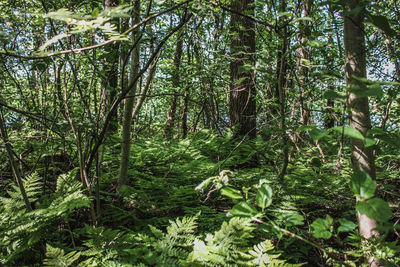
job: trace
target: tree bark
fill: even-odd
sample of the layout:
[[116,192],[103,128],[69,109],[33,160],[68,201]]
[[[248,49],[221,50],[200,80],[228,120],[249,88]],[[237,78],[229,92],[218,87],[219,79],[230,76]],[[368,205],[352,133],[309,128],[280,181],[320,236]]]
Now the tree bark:
[[[134,104],[135,99],[134,98],[137,88],[137,80],[131,89],[127,96],[124,107],[123,129],[122,132],[121,157],[119,178],[117,184],[117,190],[119,191],[122,185],[126,185],[128,178],[128,172],[129,166],[131,129],[132,119]],[[138,28],[133,31],[133,45],[137,44],[136,45],[132,53],[131,64],[131,74],[130,76],[132,80],[138,75],[139,69],[139,57],[140,47],[137,43],[139,36],[140,32]],[[140,0],[134,0],[132,4],[133,4],[134,8],[133,13],[133,24],[136,24],[140,22]]]
[[231,57],[230,70],[231,84],[230,82],[229,112],[230,126],[234,128],[234,136],[241,137],[248,136],[252,138],[256,137],[256,98],[255,75],[255,26],[253,21],[240,15],[244,13],[251,16],[254,14],[254,0],[232,0],[231,8],[234,12],[231,13],[230,29],[231,33]]
[[175,124],[178,99],[178,89],[180,85],[180,73],[179,73],[181,62],[183,42],[183,30],[181,30],[177,37],[177,41],[175,53],[174,58],[174,69],[172,75],[173,96],[172,96],[170,108],[168,112],[166,125],[164,132],[165,137],[169,140],[172,139],[174,133],[173,129]]
[[21,174],[16,163],[14,159],[14,155],[8,136],[5,123],[2,112],[0,109],[0,130],[1,136],[4,142],[5,146],[9,159],[11,168],[14,178],[16,181],[18,185],[24,202],[26,207],[27,211],[32,211],[32,207],[30,203],[26,192],[23,183],[22,179]]
[[[353,0],[347,7],[354,12],[355,8],[363,7],[361,11],[354,15],[352,14],[344,18],[344,41],[346,57],[345,67],[347,86],[360,88],[361,90],[366,88],[364,84],[355,78],[366,78],[366,59],[365,36],[364,26],[363,22],[364,18],[364,8],[360,0]],[[367,132],[371,127],[368,97],[361,97],[351,92],[348,99],[350,123],[350,127],[358,130],[365,136]],[[354,171],[362,171],[370,175],[374,179],[376,178],[374,158],[372,149],[365,146],[362,140],[351,138],[352,164]],[[375,229],[377,225],[376,221],[366,216],[365,214],[357,213],[360,235],[367,240],[374,236],[379,235]],[[370,266],[379,266],[379,260],[372,256],[368,259]]]
[[[307,45],[308,35],[307,37],[307,32],[309,32],[309,20],[302,20],[300,23],[300,32],[299,36],[300,40],[299,57],[298,68],[299,66],[299,82],[300,102],[300,106],[301,122],[305,125],[310,125],[311,114],[309,110],[308,105],[305,98],[304,98],[307,86],[308,78],[308,67],[310,58],[310,54]],[[302,17],[310,17],[312,16],[311,12],[311,8],[313,4],[313,0],[303,0],[303,10]]]
[[[278,178],[282,181],[286,173],[289,162],[289,148],[288,144],[289,140],[289,137],[286,131],[286,104],[287,70],[288,66],[286,60],[287,62],[287,51],[289,44],[287,24],[286,16],[279,20],[285,25],[281,31],[281,46],[278,51],[277,66],[277,90],[279,103],[280,123],[280,127],[282,136],[283,150],[282,148],[283,158],[283,162],[281,170]],[[280,4],[280,12],[286,12],[286,1],[282,0]]]
[[[110,45],[105,47],[104,71],[105,75],[105,79],[102,84],[102,89],[103,93],[106,97],[106,103],[105,107],[107,111],[115,99],[117,91],[118,85],[118,79],[119,47],[119,42],[115,42]],[[115,111],[114,113],[108,129],[110,133],[116,132],[118,123],[117,112]],[[119,5],[119,0],[104,0],[104,8],[106,9],[114,7]],[[119,19],[113,19],[112,24],[116,25],[119,29]]]
[[[184,102],[182,118],[182,139],[184,139],[187,137],[188,129],[188,124],[187,126],[188,118],[189,102],[189,98],[191,83],[191,78],[187,78],[189,79],[187,82],[185,89],[183,102]],[[188,45],[187,48],[187,56],[188,64],[190,67],[191,63],[191,56],[190,45]]]

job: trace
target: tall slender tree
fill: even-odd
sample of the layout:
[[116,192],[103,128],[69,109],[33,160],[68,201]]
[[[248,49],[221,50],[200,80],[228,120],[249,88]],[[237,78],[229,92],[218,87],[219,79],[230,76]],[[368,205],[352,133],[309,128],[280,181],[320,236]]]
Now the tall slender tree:
[[178,92],[177,90],[180,85],[180,74],[179,72],[181,63],[183,43],[183,28],[178,34],[177,39],[176,48],[174,56],[173,66],[172,81],[173,93],[170,107],[168,112],[166,125],[165,127],[164,134],[167,139],[171,139],[173,136],[173,130],[176,118],[176,114],[178,101]]
[[[309,26],[309,20],[301,20],[300,23],[300,31],[299,36],[300,40],[299,57],[299,63],[298,61],[299,69],[299,84],[300,102],[300,106],[301,122],[306,125],[310,124],[311,115],[306,101],[305,94],[307,90],[308,74],[308,67],[310,59],[310,53],[307,47],[308,36],[307,36],[310,31]],[[313,4],[313,0],[303,0],[302,3],[303,8],[302,17],[312,17],[311,9]]]
[[[135,99],[134,96],[137,90],[137,80],[134,85],[128,94],[128,96],[125,101],[124,110],[122,137],[121,152],[120,170],[118,182],[117,187],[119,191],[122,185],[126,184],[129,164],[130,150],[130,144],[132,117]],[[140,35],[139,29],[138,28],[133,31],[133,38],[132,42],[135,46],[132,52],[131,63],[131,72],[130,76],[133,80],[137,75],[139,71],[139,59],[140,53],[139,43],[137,42]],[[132,3],[134,7],[132,17],[133,15],[133,24],[136,24],[140,22],[140,0],[134,0]]]
[[[362,1],[358,0],[351,0],[347,6],[349,13],[344,19],[344,40],[346,60],[345,65],[346,79],[348,87],[356,87],[360,90],[366,89],[365,84],[356,78],[366,78],[366,53],[365,42],[364,17],[365,7]],[[350,123],[350,127],[356,129],[365,136],[371,127],[368,97],[362,97],[354,93],[350,93],[348,101]],[[352,164],[354,171],[361,171],[367,173],[372,179],[376,178],[375,164],[374,160],[373,151],[370,147],[366,147],[362,140],[355,138],[351,138]],[[367,240],[379,234],[375,229],[377,225],[376,221],[365,214],[358,212],[357,216],[359,227],[360,235]],[[379,266],[379,259],[370,256],[369,261],[370,266]]]
[[[120,46],[118,42],[116,42],[109,46],[106,46],[105,51],[104,68],[104,72],[105,76],[102,85],[102,89],[106,102],[103,108],[108,109],[115,99],[117,91],[118,83],[118,74],[119,52],[119,48]],[[109,132],[115,132],[117,128],[117,112],[113,112],[112,121],[109,125]],[[104,8],[109,9],[115,7],[119,5],[119,0],[104,0]],[[112,24],[119,29],[119,19],[117,18],[112,20]]]

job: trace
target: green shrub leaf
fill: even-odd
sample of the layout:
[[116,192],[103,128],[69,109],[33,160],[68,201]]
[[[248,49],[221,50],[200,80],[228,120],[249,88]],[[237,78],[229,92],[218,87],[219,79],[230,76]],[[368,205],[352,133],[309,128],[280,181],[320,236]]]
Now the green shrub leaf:
[[277,216],[278,218],[282,220],[286,228],[287,227],[298,225],[303,225],[304,223],[304,217],[298,213],[296,212],[292,212],[290,213],[284,213],[280,215]]
[[264,185],[263,183],[259,189],[258,189],[256,197],[256,201],[259,207],[263,208],[261,209],[263,210],[267,207],[271,205],[272,201],[272,196],[273,194],[272,189],[268,184],[264,183]]
[[349,232],[353,230],[357,227],[357,224],[344,218],[339,218],[338,220],[341,225],[338,228],[338,232]]
[[229,214],[233,216],[248,217],[252,217],[257,215],[258,213],[257,209],[253,206],[246,202],[243,201],[235,205],[229,213]]
[[392,214],[391,210],[387,202],[379,198],[374,198],[366,201],[361,201],[357,202],[356,209],[359,212],[366,215],[370,218],[375,220],[379,222],[384,222],[388,221]]
[[390,36],[393,36],[395,33],[386,17],[381,15],[377,15],[377,16],[369,14],[368,18],[371,23],[383,31]]
[[371,197],[375,194],[376,187],[377,185],[375,181],[366,173],[361,171],[357,171],[352,174],[351,179],[351,188],[355,196],[363,199],[367,199]]
[[[344,135],[348,137],[357,139],[365,141],[363,140],[365,139],[361,132],[356,129],[352,128],[348,126],[336,126],[338,127],[331,128],[340,133],[342,133],[343,130],[343,133]],[[342,128],[344,127],[344,129]]]
[[327,239],[331,238],[333,229],[332,223],[333,225],[333,220],[331,216],[327,215],[325,219],[319,218],[314,221],[311,225],[312,230],[312,234],[315,236],[313,237]]
[[240,191],[231,187],[225,187],[221,189],[221,194],[222,194],[233,199],[243,199],[243,197]]

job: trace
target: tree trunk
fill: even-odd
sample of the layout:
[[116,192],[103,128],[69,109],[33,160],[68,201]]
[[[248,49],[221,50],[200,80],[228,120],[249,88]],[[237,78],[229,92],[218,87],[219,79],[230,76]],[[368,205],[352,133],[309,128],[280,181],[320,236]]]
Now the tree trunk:
[[8,136],[5,123],[2,112],[0,109],[0,133],[4,143],[9,159],[12,172],[14,178],[18,185],[24,202],[26,207],[27,211],[32,211],[32,207],[24,187],[22,179],[21,174],[16,163],[14,159],[14,153],[12,149],[12,147],[8,138]]
[[[327,105],[325,109],[324,120],[324,125],[326,129],[333,128],[335,124],[335,119],[334,108],[335,104],[333,99],[327,99]],[[328,44],[329,42],[328,48],[329,50],[328,55],[329,61],[327,66],[329,71],[333,72],[334,61],[335,61],[331,51],[332,47],[331,48],[333,41],[332,35],[328,34]],[[334,89],[333,81],[329,81],[328,88],[328,90],[332,91],[333,93]]]
[[[362,82],[357,81],[354,77],[362,78],[366,78],[366,61],[365,34],[363,21],[364,19],[364,8],[355,15],[346,16],[344,19],[344,41],[346,56],[345,70],[346,74],[347,86],[352,87],[359,87],[361,90],[366,88]],[[371,128],[368,97],[360,97],[353,93],[350,93],[348,101],[349,108],[350,126],[359,131],[365,136],[367,131]],[[352,163],[354,171],[362,171],[370,175],[374,180],[376,176],[373,150],[365,146],[363,141],[355,138],[351,138]],[[378,236],[378,232],[374,230],[378,223],[364,214],[357,213],[360,235],[367,240],[374,236]],[[364,7],[360,0],[353,0],[347,7],[354,12],[355,8]],[[370,266],[379,266],[379,259],[372,257],[369,260]]]
[[175,53],[174,58],[174,68],[172,76],[173,96],[172,95],[171,105],[167,116],[167,120],[164,132],[165,137],[169,140],[172,139],[174,131],[173,130],[175,124],[178,99],[178,89],[180,85],[180,75],[179,71],[181,62],[183,42],[183,30],[181,30],[177,37],[177,41]]
[[[128,174],[130,151],[130,142],[131,132],[132,116],[134,104],[135,99],[134,98],[137,88],[137,81],[128,94],[125,101],[122,136],[121,153],[120,170],[117,188],[118,192],[120,190],[121,186],[126,184],[128,179],[127,174]],[[139,56],[140,48],[139,44],[136,44],[137,40],[139,37],[140,32],[137,27],[133,32],[133,38],[132,43],[136,45],[132,53],[131,72],[130,79],[134,79],[137,75],[139,71]],[[133,24],[136,24],[140,22],[140,0],[133,0],[132,6],[134,6],[133,15]]]
[[[188,129],[187,123],[188,119],[189,102],[189,98],[191,83],[191,79],[192,78],[188,77],[187,83],[185,88],[184,99],[183,98],[184,104],[182,118],[182,139],[184,139],[187,137]],[[190,45],[188,45],[187,48],[187,56],[188,64],[190,67],[191,63],[191,56]]]
[[231,9],[235,12],[231,14],[230,28],[231,34],[231,54],[230,73],[231,81],[230,85],[229,112],[230,126],[235,128],[234,131],[235,136],[241,137],[248,136],[252,138],[256,137],[256,99],[255,76],[255,26],[253,21],[236,13],[242,13],[250,16],[254,16],[254,0],[232,0]]
[[[106,104],[104,107],[108,110],[111,105],[115,99],[117,91],[118,83],[118,79],[119,47],[119,42],[115,42],[110,45],[105,47],[104,71],[105,75],[105,79],[102,84],[102,90],[106,98]],[[118,123],[117,112],[114,112],[113,116],[108,129],[110,133],[116,132]],[[104,0],[104,8],[106,9],[114,7],[119,5],[119,0]],[[113,19],[112,22],[118,29],[119,27],[119,19]]]
[[[310,58],[310,54],[307,45],[308,35],[307,37],[307,32],[309,32],[309,20],[302,20],[300,23],[300,32],[299,36],[300,40],[299,57],[298,68],[299,66],[299,82],[300,102],[300,106],[301,122],[305,125],[309,125],[311,116],[306,99],[304,98],[307,86],[308,78],[308,67]],[[311,17],[311,8],[313,4],[313,0],[303,0],[303,12],[302,17]]]
[[[287,24],[287,20],[284,16],[280,21],[284,26],[280,32],[281,36],[281,46],[278,51],[277,66],[277,90],[279,103],[280,123],[280,127],[282,136],[283,150],[282,148],[283,156],[283,162],[281,170],[280,169],[279,179],[283,180],[286,173],[289,162],[289,148],[288,144],[289,140],[289,137],[286,131],[286,102],[287,72],[288,65],[287,62],[287,51],[289,44]],[[282,0],[280,4],[280,12],[286,12],[286,1]]]

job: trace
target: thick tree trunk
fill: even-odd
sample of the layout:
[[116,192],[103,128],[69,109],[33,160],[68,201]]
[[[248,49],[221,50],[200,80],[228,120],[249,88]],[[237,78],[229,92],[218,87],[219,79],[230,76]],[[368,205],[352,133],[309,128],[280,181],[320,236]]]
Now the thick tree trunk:
[[[344,19],[344,41],[346,56],[346,62],[345,67],[347,86],[352,87],[358,87],[362,90],[366,85],[358,81],[354,77],[362,78],[366,78],[366,61],[365,34],[363,21],[364,17],[364,10],[362,10],[356,15],[346,16]],[[351,92],[348,101],[349,107],[350,127],[358,130],[365,136],[367,131],[371,128],[369,106],[367,97],[361,97]],[[362,140],[351,138],[352,161],[353,171],[362,171],[368,174],[374,179],[376,178],[373,150],[365,146]],[[374,230],[378,223],[364,214],[358,213],[357,215],[359,226],[360,235],[367,240],[374,236],[378,235],[378,232]],[[362,7],[360,0],[353,0],[348,8],[353,10],[357,7]],[[369,260],[370,266],[379,266],[379,259],[372,257]]]
[[231,55],[230,74],[231,75],[229,113],[230,125],[235,128],[235,135],[241,137],[248,136],[252,138],[256,137],[256,99],[255,76],[255,27],[254,22],[235,13],[237,12],[252,16],[254,13],[254,0],[232,0],[231,9],[236,12],[231,14],[230,28],[231,32]]
[[[136,82],[127,96],[124,107],[123,129],[122,133],[121,156],[119,177],[117,185],[117,190],[120,190],[121,186],[126,184],[128,179],[128,170],[129,166],[131,129],[132,120],[132,116],[134,105],[135,98],[134,98],[137,88],[137,82]],[[137,45],[132,52],[131,63],[131,79],[134,79],[137,75],[139,71],[139,59],[140,45],[135,43],[139,37],[140,32],[138,28],[134,30],[132,43]],[[133,4],[134,8],[133,13],[133,24],[136,24],[140,22],[140,0],[134,0],[132,4]]]

